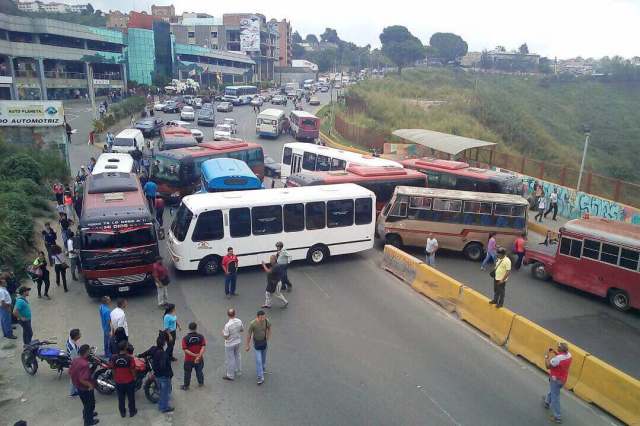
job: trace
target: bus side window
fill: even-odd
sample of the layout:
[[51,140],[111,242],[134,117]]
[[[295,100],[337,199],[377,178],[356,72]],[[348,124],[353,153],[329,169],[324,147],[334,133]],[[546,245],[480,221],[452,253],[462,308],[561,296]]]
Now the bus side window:
[[261,149],[257,148],[256,149],[252,149],[247,151],[247,161],[246,161],[249,166],[254,166],[258,164],[264,163],[263,152]]
[[474,183],[471,179],[467,178],[457,178],[456,181],[455,188],[456,190],[471,191],[476,191],[476,187]]
[[361,198],[355,200],[355,225],[361,225],[368,224],[372,222],[372,198]]
[[325,209],[325,202],[310,202],[305,205],[306,221],[306,229],[309,230],[321,229],[325,228],[325,220],[326,216]]
[[303,159],[302,168],[309,171],[315,171],[316,169],[316,154],[314,153],[308,152],[304,152]]
[[333,200],[327,202],[327,225],[329,228],[340,227],[345,227],[352,226],[353,224],[354,204],[352,199],[348,199],[346,200]]
[[441,188],[440,175],[441,177],[440,173],[432,171],[426,171],[428,182],[428,187],[437,188]]
[[284,164],[289,165],[291,164],[292,154],[292,149],[288,147],[285,147],[283,151],[283,155],[282,160]]
[[345,170],[346,168],[346,161],[334,158],[332,158],[331,161],[331,169],[332,171],[337,170]]
[[328,156],[318,155],[317,157],[317,161],[316,170],[319,171],[329,171],[331,166],[331,160]]
[[582,241],[569,238],[563,236],[560,245],[560,253],[569,256],[576,258],[580,258],[580,254],[582,250]]
[[206,211],[198,215],[198,217],[192,236],[192,241],[196,242],[201,241],[221,240],[224,236],[224,231],[222,213],[220,210],[214,210],[212,211]]
[[237,237],[245,237],[251,235],[251,217],[249,208],[235,208],[229,210],[229,216],[230,236],[234,238]]
[[282,231],[282,209],[280,205],[275,205],[271,206],[267,206],[253,207],[251,213],[253,235],[261,235],[281,233]]
[[304,204],[300,203],[295,204],[288,204],[284,205],[283,211],[284,223],[284,232],[296,232],[305,230],[305,225]]

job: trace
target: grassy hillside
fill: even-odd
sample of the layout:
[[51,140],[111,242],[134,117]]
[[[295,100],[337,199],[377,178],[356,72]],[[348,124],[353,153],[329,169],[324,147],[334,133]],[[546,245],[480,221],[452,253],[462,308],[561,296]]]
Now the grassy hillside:
[[[635,182],[640,181],[640,169],[635,163],[640,155],[640,84],[596,82],[592,81],[546,82],[539,77],[478,74],[447,70],[428,71],[408,70],[401,76],[389,76],[382,80],[369,80],[349,89],[353,94],[363,98],[367,105],[367,111],[353,117],[356,122],[384,130],[403,128],[425,128],[499,143],[501,151],[527,155],[531,158],[579,167],[584,138],[582,124],[590,125],[592,134],[587,163],[595,172]],[[424,107],[423,100],[447,102],[436,106]]]

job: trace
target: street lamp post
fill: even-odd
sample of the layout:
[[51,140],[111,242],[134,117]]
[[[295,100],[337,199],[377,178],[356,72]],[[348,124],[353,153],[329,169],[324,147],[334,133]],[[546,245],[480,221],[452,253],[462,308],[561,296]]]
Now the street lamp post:
[[579,173],[577,187],[576,192],[580,191],[581,182],[584,169],[585,161],[587,153],[590,136],[591,128],[587,125],[583,125],[583,129],[585,136],[585,140],[582,158]]

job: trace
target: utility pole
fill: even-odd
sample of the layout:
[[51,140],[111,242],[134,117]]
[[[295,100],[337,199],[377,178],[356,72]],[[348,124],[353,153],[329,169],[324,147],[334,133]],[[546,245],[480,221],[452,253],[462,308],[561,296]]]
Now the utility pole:
[[87,79],[89,95],[90,100],[94,119],[98,119],[99,118],[97,114],[95,98],[94,82],[93,71],[92,66],[90,62],[86,63],[87,69]]
[[580,190],[581,182],[587,153],[590,136],[590,132],[591,130],[589,126],[585,125],[584,124],[583,129],[585,136],[585,140],[583,153],[581,163],[576,191],[577,192],[581,191]]

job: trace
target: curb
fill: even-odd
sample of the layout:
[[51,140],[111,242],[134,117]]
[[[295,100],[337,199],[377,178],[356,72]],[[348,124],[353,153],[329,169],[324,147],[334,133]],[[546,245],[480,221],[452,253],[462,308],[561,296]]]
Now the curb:
[[547,232],[551,232],[553,236],[554,235],[557,236],[558,232],[553,230],[550,228],[537,222],[533,221],[528,221],[528,230],[534,232],[543,236],[547,236]]
[[321,130],[320,134],[321,138],[325,143],[325,145],[332,148],[344,150],[353,152],[365,155],[371,155],[371,153],[366,151],[362,150],[349,146],[341,144],[337,142],[323,132]]

